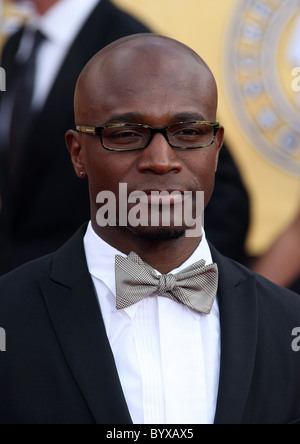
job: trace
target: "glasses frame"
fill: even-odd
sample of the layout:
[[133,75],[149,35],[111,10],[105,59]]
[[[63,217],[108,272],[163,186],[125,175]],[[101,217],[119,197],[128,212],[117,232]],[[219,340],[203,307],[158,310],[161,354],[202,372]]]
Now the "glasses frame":
[[[180,149],[184,150],[193,149],[205,148],[211,146],[215,141],[217,133],[221,127],[220,123],[217,121],[213,122],[209,121],[198,121],[183,121],[167,125],[163,127],[152,127],[148,125],[131,123],[121,123],[103,126],[98,126],[96,127],[84,125],[80,125],[76,126],[76,132],[82,133],[86,135],[99,136],[103,148],[109,151],[121,152],[125,152],[141,150],[147,148],[153,140],[154,135],[158,133],[163,135],[166,140],[171,147],[176,149]],[[188,146],[177,146],[173,144],[169,141],[168,136],[167,130],[173,126],[180,125],[183,124],[207,124],[211,126],[213,130],[213,134],[212,141],[208,144],[197,146],[190,147]],[[150,130],[150,135],[148,140],[142,147],[136,148],[129,148],[125,149],[121,148],[111,148],[104,145],[103,140],[103,130],[107,128],[120,128],[133,127],[131,126],[137,127],[146,128]]]

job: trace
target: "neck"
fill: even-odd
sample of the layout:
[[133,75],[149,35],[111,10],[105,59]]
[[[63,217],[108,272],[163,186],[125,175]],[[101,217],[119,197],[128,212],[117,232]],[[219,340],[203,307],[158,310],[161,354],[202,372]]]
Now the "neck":
[[133,251],[140,256],[142,260],[162,274],[166,274],[179,267],[191,256],[200,244],[202,237],[186,237],[185,234],[176,239],[170,240],[153,240],[145,239],[143,235],[134,233],[126,228],[120,227],[108,227],[102,228],[98,226],[96,222],[92,221],[94,231],[107,243],[121,252],[127,255]]
[[53,6],[61,0],[38,0],[36,1],[35,2],[36,10],[39,15],[43,15],[47,13],[52,7]]

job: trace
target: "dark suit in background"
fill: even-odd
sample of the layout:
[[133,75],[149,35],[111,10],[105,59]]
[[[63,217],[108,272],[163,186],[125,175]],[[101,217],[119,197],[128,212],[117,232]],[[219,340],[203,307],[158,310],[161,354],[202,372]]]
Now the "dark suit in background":
[[[24,145],[18,169],[14,174],[13,184],[9,175],[8,160],[8,153],[2,149],[0,139],[0,192],[3,209],[0,214],[0,275],[29,260],[53,251],[63,244],[90,215],[87,182],[80,181],[75,176],[65,144],[64,136],[67,130],[74,127],[73,100],[76,81],[85,64],[101,49],[111,42],[127,35],[149,31],[146,27],[130,16],[118,9],[109,0],[101,0],[75,39],[65,59],[48,97],[42,109],[35,117]],[[18,51],[23,32],[22,30],[9,40],[4,49],[1,65],[7,71],[7,92],[14,79],[16,65],[15,56]],[[1,93],[0,99],[5,93]]]
[[[0,424],[23,423],[130,424],[131,420],[119,379],[116,367],[105,329],[93,283],[87,267],[83,245],[83,237],[86,230],[84,225],[75,236],[56,253],[29,264],[0,279],[0,326],[6,330],[7,342],[6,352],[0,354]],[[298,296],[269,282],[238,264],[224,257],[211,246],[214,261],[218,264],[220,275],[218,294],[221,329],[221,365],[218,397],[215,420],[216,424],[273,424],[300,423],[300,352],[292,351],[293,329],[300,326],[300,300]]]
[[226,145],[224,145],[220,153],[219,163],[216,175],[215,189],[212,197],[205,212],[205,229],[208,240],[224,255],[243,264],[247,264],[248,260],[245,245],[248,233],[250,222],[250,200],[239,171]]

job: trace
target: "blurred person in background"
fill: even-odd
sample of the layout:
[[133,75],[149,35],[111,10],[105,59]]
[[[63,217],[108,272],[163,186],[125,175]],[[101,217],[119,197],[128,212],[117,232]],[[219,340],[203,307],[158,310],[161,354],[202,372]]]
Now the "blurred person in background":
[[218,250],[224,255],[247,266],[249,261],[246,249],[246,244],[251,218],[250,198],[237,165],[236,165],[228,147],[225,142],[220,153],[214,191],[213,195],[205,211],[204,221],[207,232],[212,243],[217,246]]
[[[35,0],[37,15],[28,25],[7,42],[2,59],[8,75],[8,90],[0,108],[0,171],[0,192],[3,202],[0,218],[0,275],[30,260],[55,250],[71,236],[78,226],[89,218],[88,193],[87,180],[79,181],[73,176],[64,145],[64,135],[67,129],[72,126],[72,97],[78,73],[90,56],[110,41],[123,35],[146,30],[143,26],[117,9],[107,0],[88,0],[84,2],[77,0]],[[224,146],[220,156],[214,195],[205,213],[205,221],[210,239],[223,254],[246,264],[245,246],[250,218],[249,197],[237,167],[228,149]],[[10,93],[18,81],[19,66],[33,51],[34,32],[37,28],[42,34],[37,51],[36,70],[30,108],[30,113],[26,111],[12,112],[12,104],[17,92]]]
[[32,3],[25,1],[23,3],[19,2],[13,2],[9,0],[0,0],[0,53],[5,42],[8,37],[14,33],[28,20],[31,15],[34,8]]
[[300,212],[291,224],[277,239],[267,253],[255,261],[251,268],[255,271],[278,285],[289,288],[300,294]]
[[7,83],[7,91],[0,96],[0,188],[1,202],[0,225],[0,275],[28,260],[47,253],[61,245],[87,217],[89,213],[87,184],[75,180],[65,147],[64,137],[66,130],[73,125],[73,96],[76,80],[81,70],[93,54],[111,42],[123,36],[149,31],[144,25],[117,8],[108,0],[33,0],[36,12],[28,24],[9,39],[3,50],[1,65],[6,71]]

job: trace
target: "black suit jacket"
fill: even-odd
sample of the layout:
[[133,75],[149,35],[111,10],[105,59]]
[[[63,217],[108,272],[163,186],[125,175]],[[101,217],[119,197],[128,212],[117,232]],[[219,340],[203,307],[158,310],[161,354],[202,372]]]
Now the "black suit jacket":
[[[131,420],[120,383],[91,278],[88,271],[82,241],[87,226],[83,226],[75,236],[56,253],[28,264],[0,279],[0,326],[6,330],[7,341],[6,352],[0,353],[0,423],[80,423],[130,424]],[[219,267],[220,281],[218,292],[221,326],[221,367],[218,399],[215,420],[216,424],[263,423],[300,423],[300,354],[292,351],[292,330],[300,325],[300,297],[274,285],[238,264],[222,256],[212,247],[213,256]]]
[[[85,64],[101,49],[113,41],[127,35],[150,31],[144,25],[117,8],[108,0],[101,0],[77,36],[71,47],[57,76],[48,98],[43,108],[35,117],[24,144],[18,170],[14,172],[13,189],[10,185],[10,178],[8,174],[8,154],[0,144],[0,194],[3,201],[3,210],[0,214],[0,275],[25,262],[56,250],[75,232],[77,228],[89,218],[89,199],[87,182],[78,180],[74,172],[65,143],[65,132],[74,127],[73,97],[77,79]],[[4,49],[1,64],[6,71],[7,83],[7,93],[0,93],[0,98],[9,93],[16,71],[15,55],[19,47],[22,30],[9,40]]]

